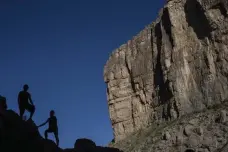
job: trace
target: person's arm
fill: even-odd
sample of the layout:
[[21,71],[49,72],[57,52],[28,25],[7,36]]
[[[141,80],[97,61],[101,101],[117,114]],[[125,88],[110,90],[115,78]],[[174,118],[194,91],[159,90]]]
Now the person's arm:
[[46,120],[47,121],[42,124],[37,127],[42,127],[43,126],[47,123],[49,122],[49,118]]
[[28,93],[28,97],[31,104],[34,105],[32,99],[31,100],[31,95],[32,94]]

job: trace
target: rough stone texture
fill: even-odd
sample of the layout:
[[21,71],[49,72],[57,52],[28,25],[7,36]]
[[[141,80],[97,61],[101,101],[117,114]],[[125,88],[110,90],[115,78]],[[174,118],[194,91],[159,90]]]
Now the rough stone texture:
[[[158,19],[143,30],[131,40],[113,52],[106,64],[104,70],[104,78],[107,85],[107,92],[110,116],[116,141],[123,139],[140,128],[153,124],[159,124],[163,122],[176,119],[183,115],[204,109],[216,104],[222,103],[228,96],[228,34],[228,0],[169,0],[164,8],[160,11]],[[198,138],[190,136],[189,142],[194,145]],[[223,117],[221,121],[227,121]]]
[[[193,150],[193,152],[227,152],[228,148],[228,120],[223,119],[224,116],[220,114],[228,111],[228,100],[221,105],[212,106],[206,110],[182,116],[178,119],[168,122],[164,122],[159,126],[151,127],[128,137],[127,137],[122,141],[111,146],[116,147],[121,149],[125,152],[185,152],[188,150]],[[164,134],[167,138],[164,138]],[[223,121],[219,121],[222,119]]]

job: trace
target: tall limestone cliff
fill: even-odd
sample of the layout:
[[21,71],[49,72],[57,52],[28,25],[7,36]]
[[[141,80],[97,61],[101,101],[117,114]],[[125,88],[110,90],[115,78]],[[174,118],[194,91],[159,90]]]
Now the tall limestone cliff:
[[131,40],[114,51],[107,62],[104,69],[104,78],[107,85],[107,92],[110,116],[116,141],[123,139],[139,129],[152,124],[160,124],[164,122],[177,119],[181,116],[208,108],[216,104],[222,104],[228,97],[228,0],[169,0],[160,12],[157,20],[149,25]]

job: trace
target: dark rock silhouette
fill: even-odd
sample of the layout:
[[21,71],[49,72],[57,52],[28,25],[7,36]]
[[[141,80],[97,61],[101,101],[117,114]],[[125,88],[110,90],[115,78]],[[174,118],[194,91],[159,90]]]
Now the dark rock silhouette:
[[1,119],[3,126],[1,127],[2,133],[0,139],[1,137],[0,150],[2,152],[13,152],[17,151],[30,152],[60,152],[63,150],[56,146],[54,142],[47,140],[43,139],[38,130],[35,124],[31,119],[27,121],[23,121],[18,115],[18,114],[11,110],[7,110],[1,113]]
[[[20,116],[18,114],[11,110],[2,110],[0,114],[0,125],[1,123],[0,130],[0,152],[15,152],[19,151],[28,152],[120,152],[118,149],[114,148],[102,147],[98,146],[92,141],[88,139],[77,139],[73,149],[65,149],[65,150],[58,147],[53,141],[44,139],[40,134],[38,130],[38,128],[34,122],[30,119],[27,121],[22,120]],[[1,106],[3,102],[0,102]]]
[[76,140],[76,141],[74,145],[74,149],[78,150],[79,151],[91,151],[91,150],[96,148],[96,144],[91,140],[87,139],[80,139]]
[[96,145],[93,141],[89,139],[84,138],[82,139],[77,139],[76,141],[73,149],[65,149],[65,152],[123,152],[119,150],[120,149],[107,147],[96,146]]

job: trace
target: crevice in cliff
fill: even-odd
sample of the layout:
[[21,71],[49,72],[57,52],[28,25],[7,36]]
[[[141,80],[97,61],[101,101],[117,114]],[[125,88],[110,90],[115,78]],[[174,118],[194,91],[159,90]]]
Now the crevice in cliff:
[[[130,77],[130,81],[131,85],[132,88],[134,93],[136,93],[136,85],[135,87],[133,76],[131,71],[127,62],[127,58],[125,55],[125,61],[124,59],[126,67]],[[133,103],[131,100],[131,112],[132,114],[131,115],[132,119],[133,123],[132,121],[133,127],[134,129],[136,125],[135,126],[134,113],[133,107]]]
[[178,119],[180,115],[179,110],[177,105],[177,101],[174,101],[173,106],[174,109],[177,115],[177,117]]
[[169,40],[173,49],[174,45],[174,44],[172,36],[171,27],[172,27],[170,19],[169,13],[167,8],[165,8],[163,12],[162,18],[161,19],[162,25],[165,31],[169,38]]
[[125,64],[130,77],[130,82],[134,93],[135,91],[136,93],[136,88],[134,83],[134,79],[131,71],[127,62],[127,59],[125,55]]
[[106,88],[107,95],[111,94],[110,93],[108,85]]
[[135,121],[134,114],[134,110],[133,105],[134,107],[132,100],[131,103],[131,114],[133,127],[135,129],[136,126]]
[[208,20],[200,3],[196,0],[187,0],[185,5],[184,8],[186,16],[186,20],[189,26],[192,27],[198,38],[199,39],[204,39],[205,37],[209,37],[212,30],[212,28],[211,28]]
[[157,44],[157,59],[155,69],[154,78],[155,90],[157,90],[156,88],[158,88],[158,94],[160,104],[164,104],[168,102],[173,96],[173,95],[169,88],[169,81],[168,79],[165,83],[164,76],[162,68],[161,59],[162,44],[162,40],[161,25],[162,24],[158,23],[155,28],[155,33]]
[[168,103],[163,106],[162,118],[166,120],[166,121],[171,120],[171,103],[170,102]]

